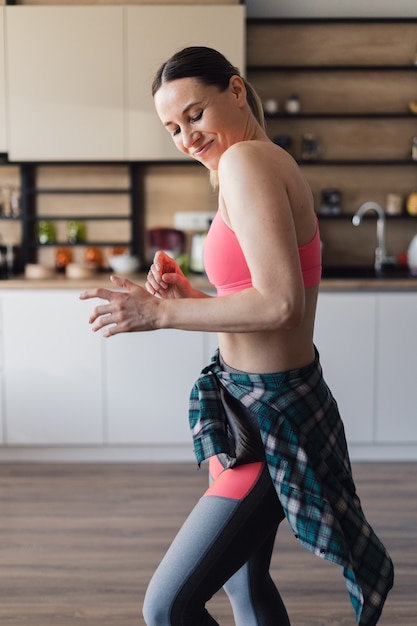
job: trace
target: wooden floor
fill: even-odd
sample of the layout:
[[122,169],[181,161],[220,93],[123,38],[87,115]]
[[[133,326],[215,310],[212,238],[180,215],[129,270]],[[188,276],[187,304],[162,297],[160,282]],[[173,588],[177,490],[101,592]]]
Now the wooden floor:
[[[206,485],[206,471],[191,464],[76,465],[2,464],[0,470],[0,626],[143,626],[141,607],[147,582],[176,531]],[[396,584],[390,594],[380,622],[380,626],[417,626],[417,464],[354,464],[354,475],[367,517],[391,553],[396,569]],[[354,616],[345,588],[340,568],[315,557],[300,548],[285,522],[279,532],[272,563],[273,575],[285,601],[293,626],[355,626]],[[221,626],[234,625],[226,597],[221,592],[210,601],[209,608]]]

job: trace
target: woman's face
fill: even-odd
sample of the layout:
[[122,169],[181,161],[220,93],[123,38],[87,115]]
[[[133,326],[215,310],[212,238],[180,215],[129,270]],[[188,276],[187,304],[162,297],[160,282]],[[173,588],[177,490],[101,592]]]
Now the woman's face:
[[248,107],[246,103],[246,90],[242,79],[237,76],[232,76],[228,87],[223,93],[215,86],[207,86],[203,84],[196,78],[185,78],[163,83],[155,95],[155,104],[157,112],[163,124],[171,135],[176,146],[180,151],[194,158],[211,170],[217,170],[219,159],[226,149],[235,143],[244,139],[248,120]]

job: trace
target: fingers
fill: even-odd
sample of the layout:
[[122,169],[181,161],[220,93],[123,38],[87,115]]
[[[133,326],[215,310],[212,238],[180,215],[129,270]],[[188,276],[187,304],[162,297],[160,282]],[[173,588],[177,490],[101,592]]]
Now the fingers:
[[[101,305],[94,308],[91,312],[88,319],[88,323],[95,326],[95,322],[101,318],[105,319],[111,315],[112,311],[109,305]],[[109,323],[108,321],[105,323]]]
[[92,289],[86,290],[79,295],[79,299],[84,300],[96,298],[106,300],[110,302],[116,292],[108,289],[102,288],[96,288]]
[[88,321],[91,326],[92,331],[95,332],[105,329],[102,335],[106,337],[119,332],[125,332],[126,322],[123,318],[123,314],[117,303],[110,303],[107,305],[102,305],[95,307],[91,313]]
[[111,315],[113,308],[111,302],[116,293],[110,290],[101,288],[95,288],[97,289],[86,290],[79,295],[79,300],[85,300],[98,298],[103,300],[107,300],[108,304],[96,306],[91,312],[88,321],[88,323],[92,325],[92,330],[96,331],[113,322],[111,320]]
[[[149,330],[153,329],[155,325],[154,315],[155,311],[155,299],[150,297],[142,287],[125,278],[112,275],[111,280],[113,284],[122,289],[112,290],[100,288],[88,290],[81,293],[79,297],[82,300],[97,298],[108,302],[99,304],[92,310],[88,320],[94,332],[104,329],[103,336],[108,337],[118,333]],[[157,289],[161,289],[158,282],[151,278]],[[148,291],[153,288],[148,287]]]
[[105,290],[101,289],[97,288],[99,289],[94,289],[86,290],[79,295],[79,299],[84,300],[95,298],[98,298],[109,299],[105,297],[104,298],[103,293]]
[[135,283],[130,280],[129,279],[120,277],[116,275],[111,275],[110,278],[111,282],[118,287],[124,289],[130,292],[133,288],[137,287],[136,283]]
[[158,294],[162,295],[168,286],[166,282],[162,279],[162,275],[160,265],[157,263],[153,263],[150,268],[147,275],[147,281],[145,286],[148,292],[154,295]]

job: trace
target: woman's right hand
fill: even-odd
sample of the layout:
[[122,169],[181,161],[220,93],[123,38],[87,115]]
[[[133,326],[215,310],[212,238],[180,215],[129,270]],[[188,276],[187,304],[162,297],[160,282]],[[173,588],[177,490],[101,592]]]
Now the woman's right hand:
[[194,291],[190,283],[175,260],[163,251],[158,251],[155,255],[153,262],[149,270],[145,287],[149,293],[158,297],[170,299],[192,297]]

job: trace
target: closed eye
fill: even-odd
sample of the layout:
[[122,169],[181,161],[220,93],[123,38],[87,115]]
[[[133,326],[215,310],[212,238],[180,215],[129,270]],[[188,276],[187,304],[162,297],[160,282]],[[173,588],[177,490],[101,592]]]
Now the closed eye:
[[[191,118],[190,119],[190,123],[192,124],[197,122],[201,120],[203,115],[204,110],[202,109],[197,115]],[[180,133],[181,131],[180,127],[177,127],[175,130],[171,131],[171,136],[174,137]]]
[[203,113],[203,109],[194,117],[190,119],[191,123],[193,123],[197,122],[202,119]]

